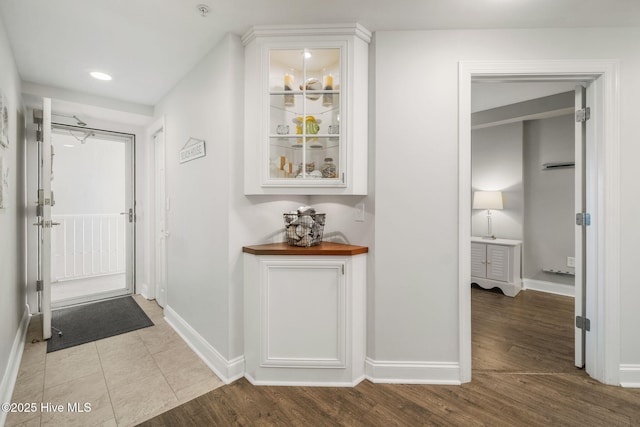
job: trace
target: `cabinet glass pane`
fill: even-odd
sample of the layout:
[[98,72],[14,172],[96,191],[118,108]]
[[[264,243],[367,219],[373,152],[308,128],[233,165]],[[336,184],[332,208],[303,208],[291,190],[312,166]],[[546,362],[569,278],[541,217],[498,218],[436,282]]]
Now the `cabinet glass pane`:
[[274,49],[270,51],[269,94],[269,179],[337,179],[340,173],[340,145],[342,140],[340,126],[340,48],[329,49]]

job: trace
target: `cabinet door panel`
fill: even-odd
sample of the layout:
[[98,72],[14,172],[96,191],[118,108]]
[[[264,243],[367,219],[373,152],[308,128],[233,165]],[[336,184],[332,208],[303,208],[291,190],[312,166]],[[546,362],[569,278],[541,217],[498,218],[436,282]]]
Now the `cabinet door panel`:
[[486,275],[486,245],[478,243],[471,243],[471,276],[484,278]]
[[316,261],[264,261],[263,266],[265,275],[261,291],[261,333],[262,351],[261,366],[277,366],[317,368],[336,367],[344,367],[346,363],[345,343],[346,329],[346,289],[343,271],[344,262]]
[[509,281],[509,276],[510,260],[509,255],[510,251],[508,247],[496,245],[487,245],[487,278],[502,281]]

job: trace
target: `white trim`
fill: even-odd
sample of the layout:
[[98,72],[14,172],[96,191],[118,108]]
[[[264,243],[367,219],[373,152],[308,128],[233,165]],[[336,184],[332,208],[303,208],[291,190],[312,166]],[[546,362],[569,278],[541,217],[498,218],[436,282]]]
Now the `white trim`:
[[239,356],[230,360],[226,359],[196,331],[168,305],[164,309],[165,319],[168,324],[176,331],[189,346],[225,384],[229,384],[244,376],[244,356]]
[[245,373],[245,377],[253,386],[286,386],[309,387],[355,387],[366,378],[364,375],[356,379],[352,382],[328,382],[320,381],[322,382],[304,381],[277,381],[269,380],[263,381],[255,380],[249,373]]
[[620,386],[628,388],[640,388],[640,364],[620,364]]
[[144,252],[145,256],[144,265],[146,280],[144,291],[141,291],[146,298],[151,300],[156,299],[156,262],[155,257],[156,253],[155,206],[155,152],[154,137],[158,132],[163,131],[166,139],[166,115],[163,115],[146,128],[145,138],[147,143],[146,170],[147,174],[147,189],[145,202],[149,212],[145,226],[145,232],[146,236]]
[[592,216],[599,220],[591,226],[597,235],[595,251],[590,255],[589,262],[595,273],[587,278],[588,287],[592,287],[592,298],[587,300],[592,320],[591,342],[595,351],[587,353],[587,363],[591,362],[592,367],[587,366],[588,373],[598,380],[607,384],[619,384],[620,368],[620,317],[619,313],[620,283],[620,138],[620,111],[619,60],[541,60],[537,61],[460,61],[459,66],[459,278],[459,336],[460,380],[465,383],[471,380],[470,258],[471,130],[471,82],[473,78],[489,79],[502,78],[508,80],[513,77],[529,81],[556,80],[590,81],[597,89],[595,102],[598,107],[595,135],[596,151],[595,174],[600,188]]
[[559,295],[571,297],[575,297],[575,288],[573,285],[563,284],[551,282],[525,278],[523,281],[523,290],[532,290],[554,294]]
[[140,290],[136,293],[138,293],[148,300],[153,300],[154,298],[150,296],[150,287],[147,283],[143,283],[140,287]]
[[372,33],[360,24],[356,23],[339,23],[335,24],[307,25],[261,25],[255,26],[250,29],[242,36],[241,40],[244,46],[258,37],[311,37],[319,35],[325,36],[329,35],[336,36],[356,36],[368,43],[371,41]]
[[[25,344],[28,327],[30,319],[29,311],[29,307],[25,306],[24,312],[13,342],[9,356],[7,365],[0,383],[0,403],[4,403],[11,402],[11,400],[19,371]],[[7,413],[0,410],[0,426],[3,426],[6,421]]]
[[377,361],[370,358],[366,358],[365,365],[366,378],[374,383],[407,384],[426,384],[449,385],[460,385],[460,364],[453,362],[427,362],[405,361]]

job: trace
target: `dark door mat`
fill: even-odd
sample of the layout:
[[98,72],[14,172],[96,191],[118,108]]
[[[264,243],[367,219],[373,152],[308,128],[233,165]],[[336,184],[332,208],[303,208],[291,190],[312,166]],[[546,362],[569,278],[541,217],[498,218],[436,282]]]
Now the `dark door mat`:
[[[47,343],[47,353],[75,346],[154,325],[154,324],[131,296],[52,311],[52,336]],[[60,337],[58,330],[63,333]]]

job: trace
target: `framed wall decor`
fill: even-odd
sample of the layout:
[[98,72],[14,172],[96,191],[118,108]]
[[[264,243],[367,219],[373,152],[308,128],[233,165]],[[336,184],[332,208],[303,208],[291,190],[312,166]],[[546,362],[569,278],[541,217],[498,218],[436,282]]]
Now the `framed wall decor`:
[[7,147],[9,144],[9,140],[8,136],[9,132],[8,108],[8,104],[4,92],[0,89],[0,147]]

